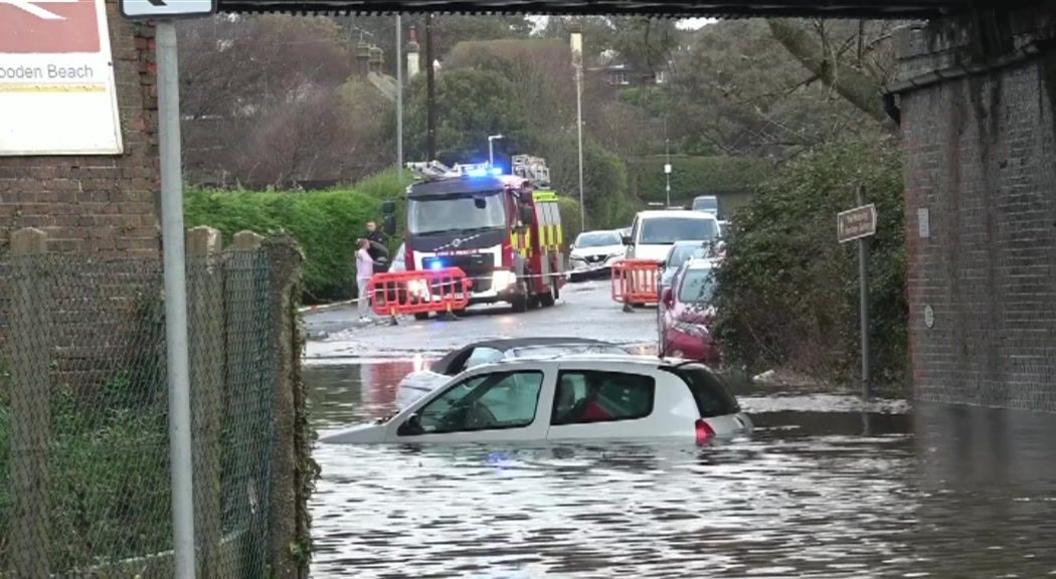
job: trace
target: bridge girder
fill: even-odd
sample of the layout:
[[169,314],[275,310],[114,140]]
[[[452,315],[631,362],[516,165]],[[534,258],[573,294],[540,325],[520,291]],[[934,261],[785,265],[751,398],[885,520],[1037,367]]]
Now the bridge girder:
[[1011,10],[1017,7],[1037,4],[1039,0],[895,0],[620,0],[310,0],[218,0],[219,11],[234,13],[256,13],[275,12],[309,14],[424,12],[459,14],[493,13],[583,15],[591,14],[656,16],[661,17],[803,17],[891,19],[927,19],[960,13],[973,9]]

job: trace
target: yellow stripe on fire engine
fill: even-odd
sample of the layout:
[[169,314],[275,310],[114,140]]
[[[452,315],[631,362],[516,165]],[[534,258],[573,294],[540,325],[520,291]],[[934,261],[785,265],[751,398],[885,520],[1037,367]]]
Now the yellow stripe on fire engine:
[[538,190],[533,192],[533,201],[538,203],[539,202],[556,202],[558,198],[555,191],[550,190]]

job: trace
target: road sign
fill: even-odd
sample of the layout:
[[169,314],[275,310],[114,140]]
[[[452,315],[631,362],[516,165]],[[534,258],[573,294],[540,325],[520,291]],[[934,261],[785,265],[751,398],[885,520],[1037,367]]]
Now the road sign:
[[180,17],[209,15],[216,11],[216,0],[121,0],[121,11],[124,16],[134,19],[152,19],[168,17]]
[[0,155],[118,154],[122,152],[121,136],[113,68],[104,0],[0,0]]
[[874,204],[868,204],[838,213],[837,218],[837,236],[840,243],[875,235],[876,229],[877,212]]

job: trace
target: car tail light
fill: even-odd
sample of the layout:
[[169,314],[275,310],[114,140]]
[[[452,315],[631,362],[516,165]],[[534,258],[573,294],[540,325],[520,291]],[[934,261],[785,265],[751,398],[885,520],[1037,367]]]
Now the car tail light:
[[695,424],[696,444],[701,446],[714,437],[715,432],[711,426],[703,419],[698,419]]

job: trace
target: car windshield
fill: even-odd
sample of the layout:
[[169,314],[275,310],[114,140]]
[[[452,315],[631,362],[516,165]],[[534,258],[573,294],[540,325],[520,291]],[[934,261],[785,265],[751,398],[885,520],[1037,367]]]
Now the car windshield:
[[593,232],[583,233],[578,236],[575,242],[576,247],[581,247],[581,248],[614,245],[621,245],[621,240],[619,236],[616,232],[606,231],[604,232]]
[[656,217],[643,220],[639,243],[650,245],[672,244],[681,240],[710,240],[717,236],[715,221],[704,216],[699,218],[677,217]]
[[704,197],[695,199],[692,206],[692,210],[703,211],[716,211],[718,208],[718,202],[716,198],[712,197]]
[[692,270],[687,271],[683,279],[679,292],[679,300],[684,303],[697,303],[710,301],[714,291],[715,283],[712,271],[708,269]]
[[505,211],[502,195],[493,194],[478,196],[422,198],[409,200],[407,230],[413,234],[426,234],[454,230],[465,230],[499,228],[505,226]]
[[689,259],[694,258],[701,258],[705,256],[706,252],[705,246],[698,244],[692,245],[677,245],[671,250],[671,254],[667,262],[667,268],[676,268],[680,266]]

